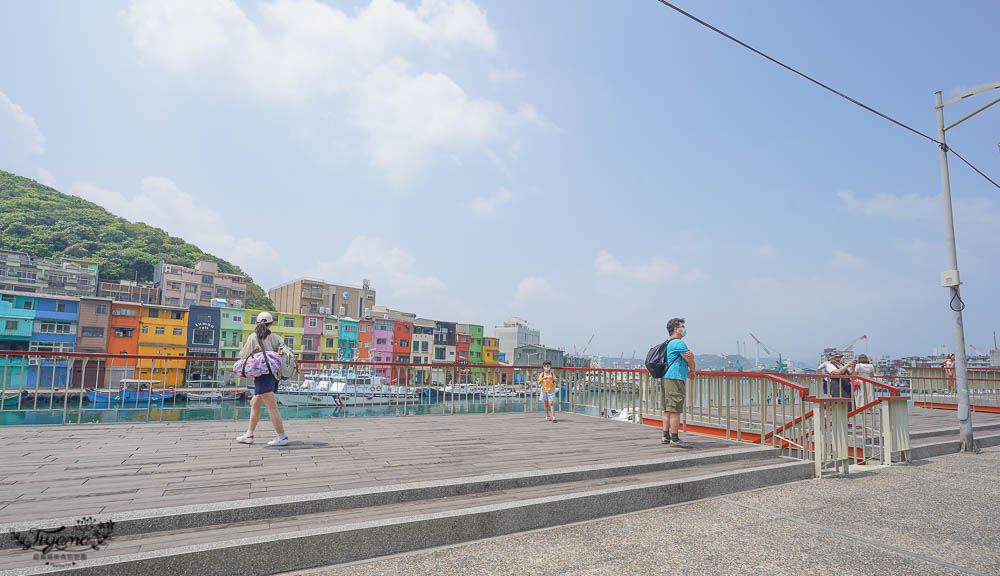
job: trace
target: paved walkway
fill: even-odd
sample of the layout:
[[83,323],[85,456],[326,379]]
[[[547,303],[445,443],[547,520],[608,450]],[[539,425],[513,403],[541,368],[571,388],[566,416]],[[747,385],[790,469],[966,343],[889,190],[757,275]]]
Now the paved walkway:
[[[541,414],[475,414],[467,415],[293,420],[285,423],[293,442],[284,448],[268,448],[263,444],[274,435],[268,421],[257,430],[259,444],[248,446],[232,442],[245,428],[246,422],[220,421],[132,424],[0,427],[0,523],[91,515],[174,506],[322,492],[432,480],[661,458],[688,452],[659,445],[659,431],[649,427],[579,415],[562,415],[558,423],[547,422]],[[699,453],[753,446],[688,435]]]
[[989,448],[979,455],[955,454],[850,477],[812,480],[644,512],[361,563],[298,573],[313,576],[459,574],[468,576],[494,574],[769,574],[773,575],[828,574],[848,575],[873,574],[926,575],[953,574],[1000,574],[998,503],[1000,498],[1000,448]]

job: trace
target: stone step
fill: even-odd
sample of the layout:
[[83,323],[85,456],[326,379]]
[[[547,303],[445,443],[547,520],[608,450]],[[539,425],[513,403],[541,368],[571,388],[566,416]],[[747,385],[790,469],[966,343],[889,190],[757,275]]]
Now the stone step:
[[284,509],[279,502],[268,503],[264,514],[256,514],[254,505],[237,509],[247,518],[225,522],[205,523],[208,519],[220,517],[219,510],[197,519],[191,513],[123,520],[120,525],[133,529],[130,534],[117,533],[106,549],[88,554],[88,559],[69,567],[40,566],[29,552],[10,548],[0,551],[0,565],[9,569],[0,575],[64,572],[71,574],[267,574],[347,562],[597,518],[809,478],[813,475],[813,463],[778,457],[774,450],[760,448],[702,455],[692,454],[667,460],[574,470],[543,471],[535,475],[470,482],[439,482],[420,487],[379,489],[336,497],[354,500],[336,502],[334,498],[288,500]]

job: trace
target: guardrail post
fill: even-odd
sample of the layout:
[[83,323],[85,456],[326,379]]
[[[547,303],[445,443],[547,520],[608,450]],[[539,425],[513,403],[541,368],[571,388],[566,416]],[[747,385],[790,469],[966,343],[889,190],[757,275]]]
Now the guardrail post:
[[906,462],[910,462],[910,438],[908,416],[908,398],[895,396],[884,399],[881,403],[882,430],[883,438],[882,465],[891,466],[893,453],[900,452]]
[[827,400],[815,402],[815,407],[813,411],[814,431],[814,452],[816,477],[821,479],[823,467],[827,460],[826,455],[832,461],[835,472],[848,473],[850,459],[847,429],[848,417],[848,401],[835,401],[831,402]]

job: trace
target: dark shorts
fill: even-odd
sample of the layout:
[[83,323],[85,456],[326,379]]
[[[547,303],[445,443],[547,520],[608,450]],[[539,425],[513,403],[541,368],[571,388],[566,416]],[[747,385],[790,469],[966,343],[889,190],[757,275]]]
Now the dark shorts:
[[278,381],[272,374],[266,374],[254,378],[254,395],[259,395],[267,393],[275,393],[278,389]]

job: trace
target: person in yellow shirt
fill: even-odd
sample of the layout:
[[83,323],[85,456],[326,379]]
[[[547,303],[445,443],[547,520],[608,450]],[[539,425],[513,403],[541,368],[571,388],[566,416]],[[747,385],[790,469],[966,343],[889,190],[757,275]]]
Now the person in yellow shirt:
[[546,360],[543,364],[543,370],[538,379],[538,383],[540,387],[540,394],[539,399],[543,401],[545,409],[546,420],[557,422],[554,408],[556,393],[557,379],[551,368],[551,362]]

